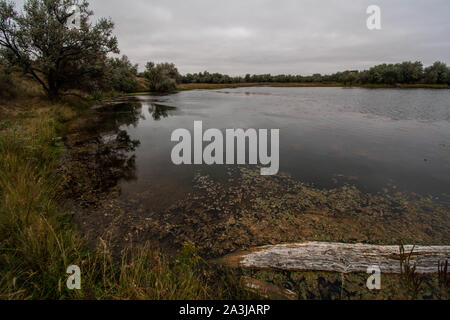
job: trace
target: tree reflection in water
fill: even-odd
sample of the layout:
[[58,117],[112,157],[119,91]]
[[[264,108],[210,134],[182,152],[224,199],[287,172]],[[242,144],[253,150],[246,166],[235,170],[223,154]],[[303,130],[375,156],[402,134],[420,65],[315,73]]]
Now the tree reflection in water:
[[121,179],[128,180],[136,179],[136,168],[134,151],[139,145],[141,141],[131,139],[127,131],[121,129],[121,126],[136,126],[141,116],[142,105],[136,98],[127,98],[127,100],[120,100],[107,103],[103,106],[96,108],[94,112],[76,124],[67,137],[66,144],[68,151],[67,163],[65,167],[65,183],[69,188],[65,188],[70,196],[77,198],[83,194],[83,201],[88,203],[95,202],[95,198],[99,193],[107,191],[116,186]]
[[161,118],[166,118],[170,115],[170,111],[172,111],[176,110],[176,107],[173,107],[159,104],[155,103],[151,103],[151,105],[149,107],[149,112],[154,120],[157,121],[161,120]]

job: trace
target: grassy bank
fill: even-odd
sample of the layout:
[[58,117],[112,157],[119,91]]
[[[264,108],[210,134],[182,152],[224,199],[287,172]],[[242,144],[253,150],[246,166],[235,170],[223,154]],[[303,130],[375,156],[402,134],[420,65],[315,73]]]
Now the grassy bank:
[[[38,107],[27,107],[3,118],[0,124],[0,299],[190,299],[225,298],[237,295],[226,288],[213,292],[205,275],[208,270],[203,267],[193,244],[186,244],[176,260],[168,260],[148,244],[138,249],[130,249],[124,252],[121,258],[115,260],[110,253],[106,241],[97,248],[88,247],[69,217],[63,211],[61,205],[64,200],[60,196],[61,178],[58,173],[60,158],[64,148],[60,136],[64,133],[65,127],[64,122],[79,114],[68,106],[43,103]],[[81,267],[82,290],[69,291],[66,286],[66,270],[70,264]]]
[[327,83],[314,82],[310,83],[245,83],[223,84],[194,83],[188,84],[182,84],[178,85],[178,90],[182,91],[193,90],[214,90],[231,88],[250,87],[319,87],[349,87],[372,88],[411,88],[409,89],[418,88],[441,89],[450,89],[450,86],[446,85],[419,84],[385,85],[370,84],[360,85],[355,84],[351,85],[347,85],[343,83]]

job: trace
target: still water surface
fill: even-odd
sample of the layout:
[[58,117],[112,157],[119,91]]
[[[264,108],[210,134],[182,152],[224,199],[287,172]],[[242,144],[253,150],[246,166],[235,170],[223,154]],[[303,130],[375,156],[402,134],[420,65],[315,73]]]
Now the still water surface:
[[140,144],[133,153],[135,157],[135,171],[132,179],[120,181],[122,196],[146,193],[149,207],[166,206],[183,197],[191,190],[193,177],[196,172],[207,173],[219,179],[225,179],[225,166],[174,166],[170,157],[174,143],[170,141],[172,131],[179,128],[185,128],[192,132],[194,120],[202,120],[204,130],[211,128],[226,129],[230,128],[280,129],[280,171],[291,174],[295,178],[322,188],[333,188],[346,183],[352,184],[367,192],[380,192],[385,189],[413,192],[445,199],[450,189],[450,90],[404,89],[285,88],[257,87],[206,91],[187,91],[165,96],[141,96],[130,98],[129,109],[126,104],[121,111],[126,121],[113,117],[122,130],[128,134],[131,140],[138,140]]

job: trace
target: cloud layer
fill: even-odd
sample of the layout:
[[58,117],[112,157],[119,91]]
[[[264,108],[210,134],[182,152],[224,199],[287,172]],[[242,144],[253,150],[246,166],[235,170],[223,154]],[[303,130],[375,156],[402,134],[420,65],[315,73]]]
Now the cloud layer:
[[[111,17],[115,22],[121,51],[142,67],[148,60],[174,62],[182,73],[205,71],[241,75],[247,73],[269,73],[310,74],[315,72],[328,73],[346,69],[364,69],[378,63],[408,60],[421,60],[427,65],[438,59],[450,63],[450,40],[449,33],[450,0],[365,0],[353,1],[331,0],[229,0],[225,1],[213,0],[90,0],[97,17]],[[369,31],[366,27],[366,8],[372,4],[380,5],[382,12],[382,31]]]

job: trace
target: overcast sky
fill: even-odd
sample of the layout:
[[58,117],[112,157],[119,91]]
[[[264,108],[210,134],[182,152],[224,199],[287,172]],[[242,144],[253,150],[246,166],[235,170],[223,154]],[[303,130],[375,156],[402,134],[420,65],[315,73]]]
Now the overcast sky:
[[[208,71],[237,75],[249,73],[295,74],[328,73],[346,69],[365,69],[375,64],[386,62],[398,62],[406,60],[422,60],[426,66],[439,59],[450,64],[450,0],[258,0],[89,0],[97,17],[111,17],[116,25],[115,32],[118,38],[121,51],[142,67],[149,60],[159,62],[165,61],[174,62],[182,73]],[[372,4],[380,5],[382,15],[382,31],[369,31],[366,26],[366,8]],[[18,0],[19,5],[24,1]]]

